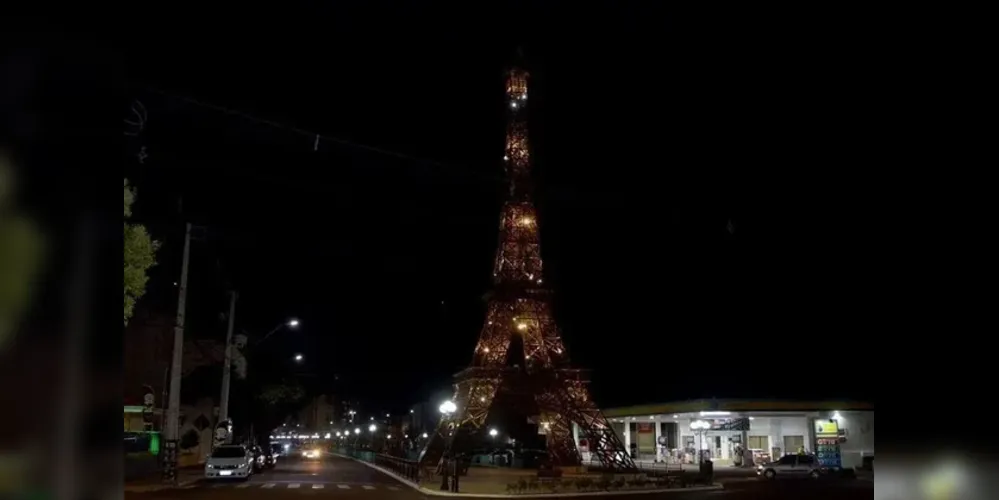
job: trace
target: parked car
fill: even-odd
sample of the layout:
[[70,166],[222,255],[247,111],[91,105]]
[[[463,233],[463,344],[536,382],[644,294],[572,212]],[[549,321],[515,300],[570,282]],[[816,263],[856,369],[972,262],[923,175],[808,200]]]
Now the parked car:
[[762,464],[757,467],[757,475],[763,478],[770,479],[796,477],[805,477],[818,478],[828,471],[820,467],[814,455],[789,455],[782,456],[779,460]]
[[216,448],[206,461],[205,468],[205,477],[209,479],[230,478],[248,479],[254,472],[254,458],[253,453],[249,448],[239,445],[224,445]]

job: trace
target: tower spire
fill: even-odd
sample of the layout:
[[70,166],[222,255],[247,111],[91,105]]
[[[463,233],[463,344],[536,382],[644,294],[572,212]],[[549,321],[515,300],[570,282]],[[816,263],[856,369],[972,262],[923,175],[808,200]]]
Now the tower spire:
[[499,285],[541,285],[542,265],[537,227],[536,210],[533,201],[533,184],[531,174],[531,153],[527,128],[528,94],[528,72],[515,66],[506,73],[506,87],[507,126],[505,152],[503,158],[509,191],[507,200],[504,204],[500,220],[500,237],[494,267],[494,284]]

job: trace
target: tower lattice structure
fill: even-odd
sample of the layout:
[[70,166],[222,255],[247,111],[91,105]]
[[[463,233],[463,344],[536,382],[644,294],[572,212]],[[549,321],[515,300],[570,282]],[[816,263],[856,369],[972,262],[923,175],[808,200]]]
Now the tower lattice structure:
[[[455,375],[455,412],[443,415],[435,433],[429,439],[420,457],[421,467],[438,467],[443,456],[469,451],[472,439],[484,425],[491,406],[500,391],[512,394],[510,400],[538,419],[539,430],[545,434],[549,457],[554,465],[572,466],[581,464],[581,455],[573,439],[572,423],[579,425],[579,437],[587,439],[590,451],[603,466],[619,470],[636,467],[607,420],[590,398],[585,371],[571,368],[565,346],[552,315],[550,290],[544,288],[536,211],[532,196],[531,162],[527,124],[528,72],[515,67],[507,73],[506,82],[508,120],[504,161],[510,191],[500,215],[499,240],[493,271],[493,288],[488,301],[486,318],[469,367]],[[524,353],[508,353],[514,337],[519,337]],[[508,354],[518,355],[517,364],[508,367]]]

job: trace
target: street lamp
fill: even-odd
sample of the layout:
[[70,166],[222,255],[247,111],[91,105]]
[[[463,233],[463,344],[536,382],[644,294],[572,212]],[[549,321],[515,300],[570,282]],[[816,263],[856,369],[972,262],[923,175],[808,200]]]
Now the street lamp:
[[447,416],[456,411],[456,406],[454,402],[449,400],[442,403],[439,407],[439,411]]
[[285,327],[292,328],[297,328],[300,324],[299,320],[295,318],[291,318],[291,319],[279,324],[270,331],[256,343],[258,345],[264,341],[272,335],[281,329]]
[[498,435],[498,431],[494,428],[493,428],[489,430],[489,435],[494,438]]
[[355,435],[359,435],[361,431],[362,430],[358,427],[354,429]]
[[375,424],[371,424],[368,428],[369,431],[373,433],[376,431],[376,426]]
[[690,427],[698,437],[699,449],[698,448],[699,463],[703,463],[704,459],[703,454],[703,439],[705,432],[712,426],[709,422],[702,420],[697,420],[690,423]]
[[294,356],[294,360],[297,362],[302,362],[304,358],[302,354],[297,354]]
[[428,439],[428,435],[425,431],[423,434],[422,432],[422,438],[426,439],[427,437]]
[[[221,387],[221,392],[219,410],[219,422],[228,421],[228,413],[231,379],[231,368],[234,348],[238,348],[243,349],[243,346],[238,346],[234,345],[232,336],[233,330],[233,320],[235,313],[235,303],[237,295],[233,293],[230,309],[228,333],[226,339]],[[284,327],[295,328],[300,324],[297,318],[292,318],[287,321],[279,324],[253,345],[258,346],[269,337]],[[246,352],[243,357],[248,356],[250,346],[246,345]],[[227,436],[226,441],[231,440],[231,436]],[[241,376],[245,377],[245,373]]]

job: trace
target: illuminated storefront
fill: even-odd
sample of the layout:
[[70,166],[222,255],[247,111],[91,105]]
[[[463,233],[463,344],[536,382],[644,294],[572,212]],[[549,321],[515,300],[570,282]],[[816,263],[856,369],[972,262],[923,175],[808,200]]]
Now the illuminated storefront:
[[604,409],[604,413],[628,451],[641,461],[696,463],[701,455],[721,466],[747,464],[745,449],[751,450],[754,463],[769,460],[791,453],[821,454],[823,460],[840,461],[843,467],[860,467],[865,456],[872,457],[874,452],[873,427],[873,405],[864,403],[712,400],[694,401]]

